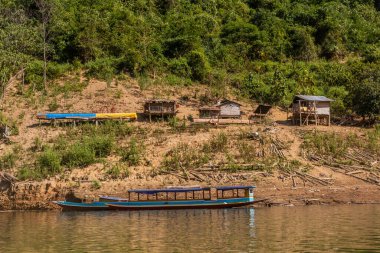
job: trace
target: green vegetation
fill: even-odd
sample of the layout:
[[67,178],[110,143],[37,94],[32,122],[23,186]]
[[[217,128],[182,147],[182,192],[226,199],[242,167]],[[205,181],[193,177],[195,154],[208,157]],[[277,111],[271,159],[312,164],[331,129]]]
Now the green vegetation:
[[14,152],[10,152],[5,154],[0,157],[0,169],[3,170],[8,170],[14,168],[16,164],[16,162],[18,158],[17,154],[14,153]]
[[118,163],[108,166],[106,166],[106,173],[111,179],[124,178],[129,176],[129,170],[127,166],[123,163]]
[[89,165],[95,162],[96,161],[95,156],[95,152],[88,146],[78,143],[69,147],[64,153],[62,157],[62,164],[69,167],[84,167]]
[[170,0],[115,0],[107,1],[35,0],[22,1],[14,0],[0,0],[0,90],[2,92],[10,77],[25,68],[25,81],[31,91],[46,90],[52,94],[59,92],[80,91],[86,84],[72,79],[63,85],[53,84],[55,79],[69,72],[84,70],[86,76],[111,81],[116,75],[136,77],[142,88],[157,81],[172,85],[189,85],[193,82],[201,82],[209,85],[221,96],[225,86],[235,87],[242,95],[262,102],[287,105],[294,94],[299,93],[327,95],[335,99],[333,109],[338,115],[352,110],[363,116],[373,117],[379,114],[380,74],[380,9],[378,0],[355,1],[321,0],[226,0],[204,1]]
[[187,144],[180,143],[166,154],[161,166],[162,170],[167,171],[173,171],[187,169],[192,169],[197,168],[209,161],[208,153],[201,151],[199,147],[193,147]]
[[137,139],[132,138],[127,148],[120,150],[122,158],[121,159],[122,161],[127,162],[130,166],[134,166],[139,165],[142,159],[142,156],[144,152],[144,147],[142,143],[139,143],[135,140]]
[[348,149],[355,149],[364,150],[376,155],[380,154],[379,150],[380,146],[380,129],[379,125],[376,125],[373,130],[368,131],[367,135],[361,136],[354,134],[345,135],[334,133],[328,133],[318,132],[305,134],[304,137],[303,148],[310,152],[310,151],[320,155],[323,155],[336,158],[339,158],[347,154]]
[[62,171],[61,164],[61,158],[59,154],[55,151],[48,149],[47,149],[37,157],[36,166],[36,172],[40,172],[38,173],[43,177],[54,175],[61,172]]
[[91,187],[92,189],[97,190],[101,188],[101,183],[99,181],[95,180],[93,182],[92,180]]

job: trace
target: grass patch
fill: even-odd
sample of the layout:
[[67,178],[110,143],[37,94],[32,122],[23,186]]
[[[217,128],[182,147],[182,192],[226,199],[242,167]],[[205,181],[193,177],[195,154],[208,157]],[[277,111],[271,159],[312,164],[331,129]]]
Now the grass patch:
[[68,148],[64,153],[62,157],[62,165],[64,165],[70,168],[77,167],[85,167],[93,163],[95,163],[96,159],[94,150],[92,150],[89,146],[83,145],[79,144],[81,143],[76,143]]
[[30,148],[31,151],[34,152],[38,152],[43,150],[44,146],[42,140],[38,137],[36,137],[33,141],[32,146]]
[[95,181],[92,181],[91,185],[91,189],[96,190],[100,189],[101,187],[101,183],[97,180],[93,180]]
[[186,169],[197,168],[204,164],[208,162],[210,158],[208,154],[200,151],[197,147],[192,147],[188,144],[180,143],[166,154],[162,164],[161,168],[166,171],[174,171],[182,169]]
[[369,131],[367,135],[368,142],[367,143],[367,148],[372,151],[380,155],[380,124],[376,125],[375,125],[373,130]]
[[113,149],[114,143],[113,139],[110,136],[100,135],[101,136],[87,137],[84,140],[84,146],[88,146],[94,153],[96,158],[106,157],[110,155]]
[[110,166],[107,168],[106,166],[106,173],[111,179],[124,178],[128,177],[129,175],[129,170],[125,163],[118,163]]
[[55,151],[50,149],[47,149],[37,157],[36,162],[36,171],[33,173],[37,173],[41,175],[41,177],[45,177],[54,175],[59,173],[62,172],[61,163],[61,158],[59,154]]
[[327,155],[335,157],[340,157],[345,154],[349,147],[358,147],[358,140],[357,136],[350,135],[345,137],[334,133],[324,133],[316,132],[314,133],[304,135],[304,141],[302,147],[307,149],[307,150],[316,152],[318,154],[323,155]]
[[71,81],[66,81],[63,85],[59,85],[57,84],[53,87],[52,92],[52,96],[56,96],[60,94],[64,94],[66,96],[70,93],[77,93],[83,91],[84,88],[87,87],[87,83],[85,82],[80,82],[77,80],[69,80]]
[[58,103],[57,102],[56,98],[51,102],[49,103],[48,108],[50,112],[52,112],[56,111],[59,107]]
[[136,127],[127,122],[123,121],[119,122],[119,121],[108,120],[103,122],[97,126],[91,123],[87,123],[79,125],[75,128],[68,128],[67,133],[68,136],[74,135],[91,136],[102,135],[113,136],[119,138],[124,138],[130,136],[136,132]]
[[202,146],[202,151],[206,153],[213,153],[226,151],[225,150],[228,144],[228,138],[226,134],[222,132],[223,133],[219,133],[216,135],[212,136],[212,137],[208,142],[204,143],[203,148]]
[[125,162],[130,166],[136,166],[140,164],[145,148],[143,144],[136,141],[136,139],[132,138],[127,148],[121,150],[121,156],[122,156],[121,160]]
[[8,170],[14,168],[18,159],[18,155],[14,152],[9,152],[0,157],[0,169],[3,170]]
[[38,172],[35,168],[27,166],[23,166],[23,167],[19,169],[16,175],[18,179],[22,181],[29,180],[39,180],[45,177],[45,176]]
[[185,119],[181,120],[177,118],[179,117],[170,117],[168,121],[168,125],[170,126],[172,130],[178,133],[183,132],[186,130],[186,121]]

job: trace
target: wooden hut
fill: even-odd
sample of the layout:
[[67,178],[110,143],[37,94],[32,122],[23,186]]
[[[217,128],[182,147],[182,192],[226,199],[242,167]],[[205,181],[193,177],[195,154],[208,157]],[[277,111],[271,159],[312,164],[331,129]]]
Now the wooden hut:
[[207,118],[211,119],[215,118],[219,118],[220,113],[221,109],[219,107],[215,106],[211,106],[209,107],[203,107],[199,108],[199,117],[202,118]]
[[252,114],[252,118],[256,118],[261,119],[265,118],[269,113],[272,107],[271,105],[260,104],[255,110],[253,116]]
[[293,100],[292,104],[288,107],[292,109],[292,124],[307,125],[310,123],[314,123],[316,125],[322,124],[326,125],[330,125],[330,111],[331,103],[333,100],[328,98],[324,96],[297,95],[296,95]]
[[154,99],[149,100],[145,101],[144,108],[144,114],[149,116],[149,120],[151,121],[152,117],[160,117],[162,118],[170,116],[175,116],[177,112],[178,105],[175,100]]
[[225,99],[225,100],[220,101],[216,106],[220,108],[220,113],[219,118],[240,118],[241,116],[241,109],[240,111],[241,104],[238,103],[230,100]]
[[241,117],[240,104],[236,102],[229,100],[225,99],[218,102],[216,105],[208,107],[201,107],[199,110],[199,114],[200,118],[239,118]]

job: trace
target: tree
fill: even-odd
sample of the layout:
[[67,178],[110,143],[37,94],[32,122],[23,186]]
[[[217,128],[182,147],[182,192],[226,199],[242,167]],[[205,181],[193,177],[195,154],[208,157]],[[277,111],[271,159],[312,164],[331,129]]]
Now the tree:
[[364,117],[367,116],[372,120],[375,116],[380,115],[380,81],[366,80],[361,84],[356,86],[353,96],[353,106],[355,111],[360,115]]
[[41,22],[42,22],[42,28],[43,50],[43,59],[44,63],[43,72],[43,82],[45,91],[47,91],[47,49],[48,45],[47,42],[49,34],[48,26],[51,20],[54,6],[52,1],[50,0],[36,0],[36,4],[39,10]]

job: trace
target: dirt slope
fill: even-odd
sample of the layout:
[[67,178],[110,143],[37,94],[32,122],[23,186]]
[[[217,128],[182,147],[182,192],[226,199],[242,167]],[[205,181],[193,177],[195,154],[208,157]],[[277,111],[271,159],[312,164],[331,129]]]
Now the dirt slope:
[[[353,127],[331,126],[310,126],[304,127],[292,126],[286,121],[287,113],[275,107],[265,123],[250,125],[232,125],[223,127],[219,126],[194,133],[190,131],[178,133],[171,131],[167,123],[157,123],[138,122],[132,123],[152,133],[145,142],[145,163],[130,168],[130,174],[128,178],[111,179],[105,174],[104,163],[97,163],[84,168],[78,168],[39,182],[28,181],[18,182],[0,192],[0,209],[32,209],[51,208],[50,200],[62,198],[70,191],[75,191],[77,195],[95,199],[98,194],[123,195],[126,190],[132,188],[146,188],[173,185],[220,185],[253,184],[257,185],[256,198],[268,198],[267,205],[286,204],[284,205],[327,203],[380,203],[379,186],[359,179],[309,160],[303,155],[301,146],[303,142],[300,132],[313,130],[343,134],[354,133],[359,136],[365,135],[368,130]],[[82,91],[67,92],[46,96],[39,94],[32,97],[18,94],[16,89],[8,91],[2,113],[13,121],[17,122],[19,133],[10,138],[12,144],[0,143],[0,154],[12,152],[17,146],[24,150],[28,150],[32,147],[34,140],[38,138],[47,143],[67,130],[63,127],[53,127],[49,125],[40,125],[35,116],[37,112],[49,111],[49,105],[56,103],[57,111],[68,112],[141,112],[144,100],[155,97],[179,100],[180,105],[178,118],[197,117],[197,109],[200,105],[200,96],[211,94],[206,86],[186,87],[177,87],[154,85],[142,90],[135,80],[114,81],[110,84],[96,80],[90,80]],[[240,173],[240,175],[217,172],[203,180],[195,177],[187,177],[177,173],[159,174],[155,173],[160,166],[166,154],[180,143],[186,143],[192,146],[200,145],[219,133],[225,133],[231,139],[244,132],[258,132],[276,138],[287,146],[283,151],[286,161],[298,160],[303,167],[308,167],[307,174],[319,179],[325,180],[329,184],[320,184],[315,181],[276,171],[270,172],[256,172]],[[247,118],[257,104],[239,98]],[[25,157],[16,162],[16,166],[6,172],[16,175],[22,160],[33,159],[25,151]],[[101,182],[100,188],[95,190],[92,184],[95,180]],[[111,163],[117,159],[113,154],[105,160]],[[158,128],[163,132],[162,136],[153,135]],[[228,158],[221,156],[219,160],[223,162]],[[228,99],[238,99],[232,95]],[[54,92],[49,90],[50,95]]]

